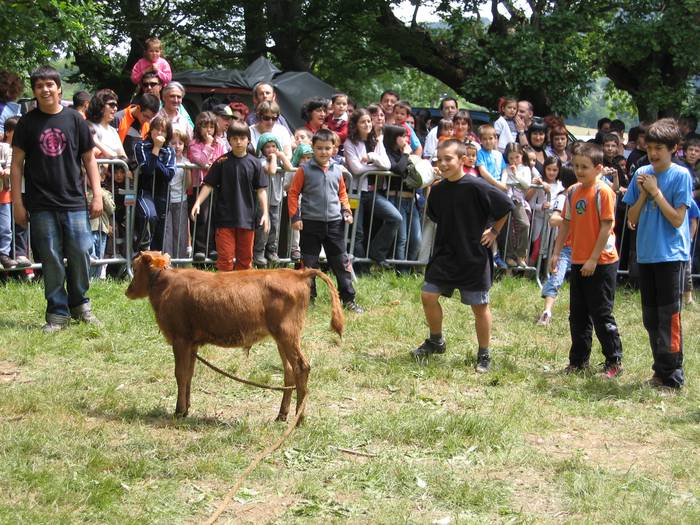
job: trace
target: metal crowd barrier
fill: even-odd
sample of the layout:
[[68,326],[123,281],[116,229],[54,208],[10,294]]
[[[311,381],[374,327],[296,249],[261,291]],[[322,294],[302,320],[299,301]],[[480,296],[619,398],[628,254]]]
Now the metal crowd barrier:
[[[423,210],[419,211],[416,205],[416,192],[405,186],[403,180],[399,185],[399,190],[395,190],[387,198],[387,189],[391,180],[402,177],[387,171],[370,171],[352,179],[348,186],[348,196],[355,215],[353,225],[346,225],[346,243],[350,257],[354,264],[369,264],[374,261],[368,257],[379,220],[374,213],[378,194],[393,201],[398,210],[404,201],[409,199],[415,204],[410,207],[408,228],[406,234],[406,251],[408,255],[413,225],[414,214],[420,213],[421,242],[418,248],[418,256],[410,260],[396,256],[398,232],[393,237],[386,263],[405,268],[419,268],[426,265],[432,252],[435,226],[426,215],[426,206],[430,188],[425,188]],[[131,177],[127,176],[122,186],[115,183],[115,171],[118,166],[130,173],[124,160],[101,160],[97,161],[101,170],[108,169],[112,195],[116,201],[124,201],[113,211],[110,221],[112,233],[109,237],[109,250],[105,257],[92,260],[92,265],[123,265],[125,273],[132,275],[131,262],[139,247],[133,246],[139,188],[140,169],[136,169]],[[211,256],[215,251],[213,226],[215,191],[209,197],[209,211],[205,226],[206,230],[204,260],[195,260],[195,247],[198,231],[202,226],[188,219],[192,201],[183,201],[188,205],[179,207],[179,215],[174,223],[182,226],[175,232],[169,231],[166,222],[163,237],[172,236],[176,247],[190,247],[184,253],[172,253],[172,263],[176,265],[212,265],[215,261]],[[541,289],[543,281],[549,277],[548,262],[556,240],[557,230],[548,224],[552,212],[551,208],[544,213],[541,226],[535,230],[535,212],[530,213],[530,228],[525,258],[528,263],[526,267],[509,267],[510,271],[532,276]],[[281,205],[282,209],[278,231],[279,264],[288,264],[292,262],[291,255],[293,231],[288,217],[285,196]],[[502,259],[506,258],[512,225],[510,215],[502,234],[500,250]],[[618,250],[629,234],[625,211],[625,219],[618,242]],[[529,257],[534,240],[540,238],[539,252],[534,260]],[[359,191],[369,178],[375,179],[373,190],[366,192]],[[188,163],[176,165],[186,171],[201,169],[196,165]],[[168,188],[165,215],[167,219],[171,206],[170,185]],[[16,227],[12,217],[12,253],[16,253],[15,239]],[[629,275],[629,267],[620,267],[618,274]],[[634,243],[630,243],[629,261],[634,257]],[[27,232],[27,245],[31,247],[29,226]],[[33,263],[31,269],[41,269],[40,263]],[[192,199],[198,195],[200,188],[196,186]],[[278,175],[284,178],[285,172],[279,169]],[[697,242],[693,242],[694,254],[697,249]],[[25,268],[15,268],[7,271],[20,271]],[[692,278],[699,279],[700,274],[694,273]],[[358,220],[361,213],[367,221]],[[371,202],[369,209],[364,209],[367,202]],[[536,190],[542,185],[531,185]],[[182,243],[185,235],[188,242]],[[358,232],[360,225],[364,231]]]

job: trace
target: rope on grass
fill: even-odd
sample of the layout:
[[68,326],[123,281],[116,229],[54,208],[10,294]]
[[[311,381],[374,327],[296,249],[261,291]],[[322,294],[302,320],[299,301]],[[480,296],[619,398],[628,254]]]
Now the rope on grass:
[[308,394],[302,402],[293,420],[289,422],[286,430],[278,440],[258,454],[241,475],[233,487],[227,492],[222,501],[208,519],[202,525],[211,525],[217,521],[221,515],[227,508],[247,477],[257,466],[264,458],[279,448],[293,431],[298,423],[303,414],[308,396]]
[[196,356],[198,360],[208,367],[217,372],[227,377],[236,381],[244,384],[261,388],[266,389],[281,391],[292,390],[296,389],[296,386],[287,386],[281,387],[261,384],[249,380],[243,379],[228,373],[214,365],[202,357],[197,353]]

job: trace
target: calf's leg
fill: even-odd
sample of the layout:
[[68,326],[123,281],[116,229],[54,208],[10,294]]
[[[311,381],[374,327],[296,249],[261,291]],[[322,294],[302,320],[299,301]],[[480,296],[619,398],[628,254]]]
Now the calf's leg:
[[188,411],[188,388],[191,380],[193,369],[193,353],[190,345],[180,341],[173,343],[173,349],[175,361],[175,374],[178,390],[177,400],[175,412],[175,415],[185,417]]
[[[287,357],[282,345],[278,342],[278,349],[282,362],[284,370],[284,385],[289,387],[296,385],[293,368]],[[286,421],[287,419],[292,393],[292,389],[283,391],[282,401],[276,421]]]

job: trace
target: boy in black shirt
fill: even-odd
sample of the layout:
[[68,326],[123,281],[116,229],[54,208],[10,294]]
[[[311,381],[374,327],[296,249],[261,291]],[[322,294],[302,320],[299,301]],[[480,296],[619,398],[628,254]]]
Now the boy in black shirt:
[[[439,301],[441,295],[450,297],[456,287],[460,291],[462,303],[470,305],[474,313],[478,344],[476,371],[482,373],[488,371],[491,361],[489,350],[491,327],[491,314],[489,304],[489,292],[493,277],[493,256],[491,248],[513,207],[511,199],[503,192],[479,178],[464,176],[463,165],[466,159],[466,145],[457,140],[452,139],[442,142],[438,149],[438,167],[444,180],[432,187],[427,203],[427,214],[437,225],[433,254],[427,266],[421,296],[424,310],[430,331],[430,337],[411,354],[421,360],[432,354],[445,352],[446,344],[442,336],[442,325],[443,313]],[[490,227],[486,226],[495,219],[495,223]]]
[[215,160],[204,179],[202,188],[191,210],[191,218],[195,222],[202,202],[206,200],[212,191],[217,190],[214,199],[214,223],[216,228],[215,239],[218,256],[216,264],[219,271],[245,270],[252,267],[253,251],[256,222],[256,199],[262,211],[262,216],[259,224],[266,234],[269,230],[268,200],[267,195],[268,178],[258,159],[249,153],[250,131],[246,124],[234,121],[226,132],[232,150]]

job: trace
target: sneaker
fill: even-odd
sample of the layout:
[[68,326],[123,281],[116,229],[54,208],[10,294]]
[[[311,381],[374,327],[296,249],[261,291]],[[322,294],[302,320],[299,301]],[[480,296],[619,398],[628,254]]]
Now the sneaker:
[[42,332],[46,334],[51,334],[60,331],[64,329],[68,326],[68,322],[63,323],[51,322],[46,322],[42,328]]
[[343,304],[344,309],[345,309],[356,314],[360,314],[364,313],[364,309],[360,306],[353,300],[352,301],[348,301]]
[[518,267],[522,268],[526,268],[528,265],[527,266],[527,262],[524,258],[520,258],[519,260],[518,258]]
[[564,369],[564,374],[581,374],[586,372],[589,370],[590,366],[588,362],[580,365],[570,364]]
[[216,262],[218,258],[218,252],[216,251],[211,251],[209,255],[209,257],[212,261]]
[[544,312],[543,312],[539,318],[536,323],[537,326],[549,326],[551,322],[552,318],[552,314],[550,312],[546,311]]
[[187,258],[191,258],[192,257],[192,253],[193,251],[192,246],[187,246],[186,251],[186,256]]
[[16,258],[17,268],[26,268],[31,267],[32,263],[26,256],[21,255],[17,257]]
[[200,252],[196,252],[193,257],[193,261],[196,262],[204,262],[206,259],[206,257],[204,253]]
[[502,269],[506,269],[508,268],[508,264],[503,260],[499,254],[498,254],[494,256],[494,265],[498,268]]
[[475,367],[476,373],[485,373],[489,371],[491,364],[491,359],[490,354],[488,349],[478,349],[477,360]]
[[508,267],[516,267],[518,266],[518,262],[514,259],[509,257],[505,261]]
[[253,261],[254,265],[257,267],[266,267],[268,263],[267,259],[263,257],[255,257]]
[[13,269],[17,267],[17,261],[13,259],[7,255],[0,255],[0,266],[1,264],[4,269]]
[[269,253],[267,255],[266,253],[266,258],[269,263],[276,265],[280,263],[280,259],[277,253]]
[[620,376],[623,372],[623,368],[621,363],[617,363],[613,362],[614,363],[605,363],[602,373],[602,377],[609,379],[613,379]]
[[71,312],[71,317],[76,320],[87,324],[91,324],[97,326],[102,326],[102,322],[93,314],[92,310],[88,307],[83,307],[80,310],[74,309]]
[[432,354],[441,354],[445,353],[446,349],[446,343],[444,339],[439,342],[436,342],[428,338],[417,348],[411,352],[412,356],[419,359],[424,358]]
[[296,249],[292,249],[290,255],[291,261],[296,262],[301,260],[301,254],[300,250]]

